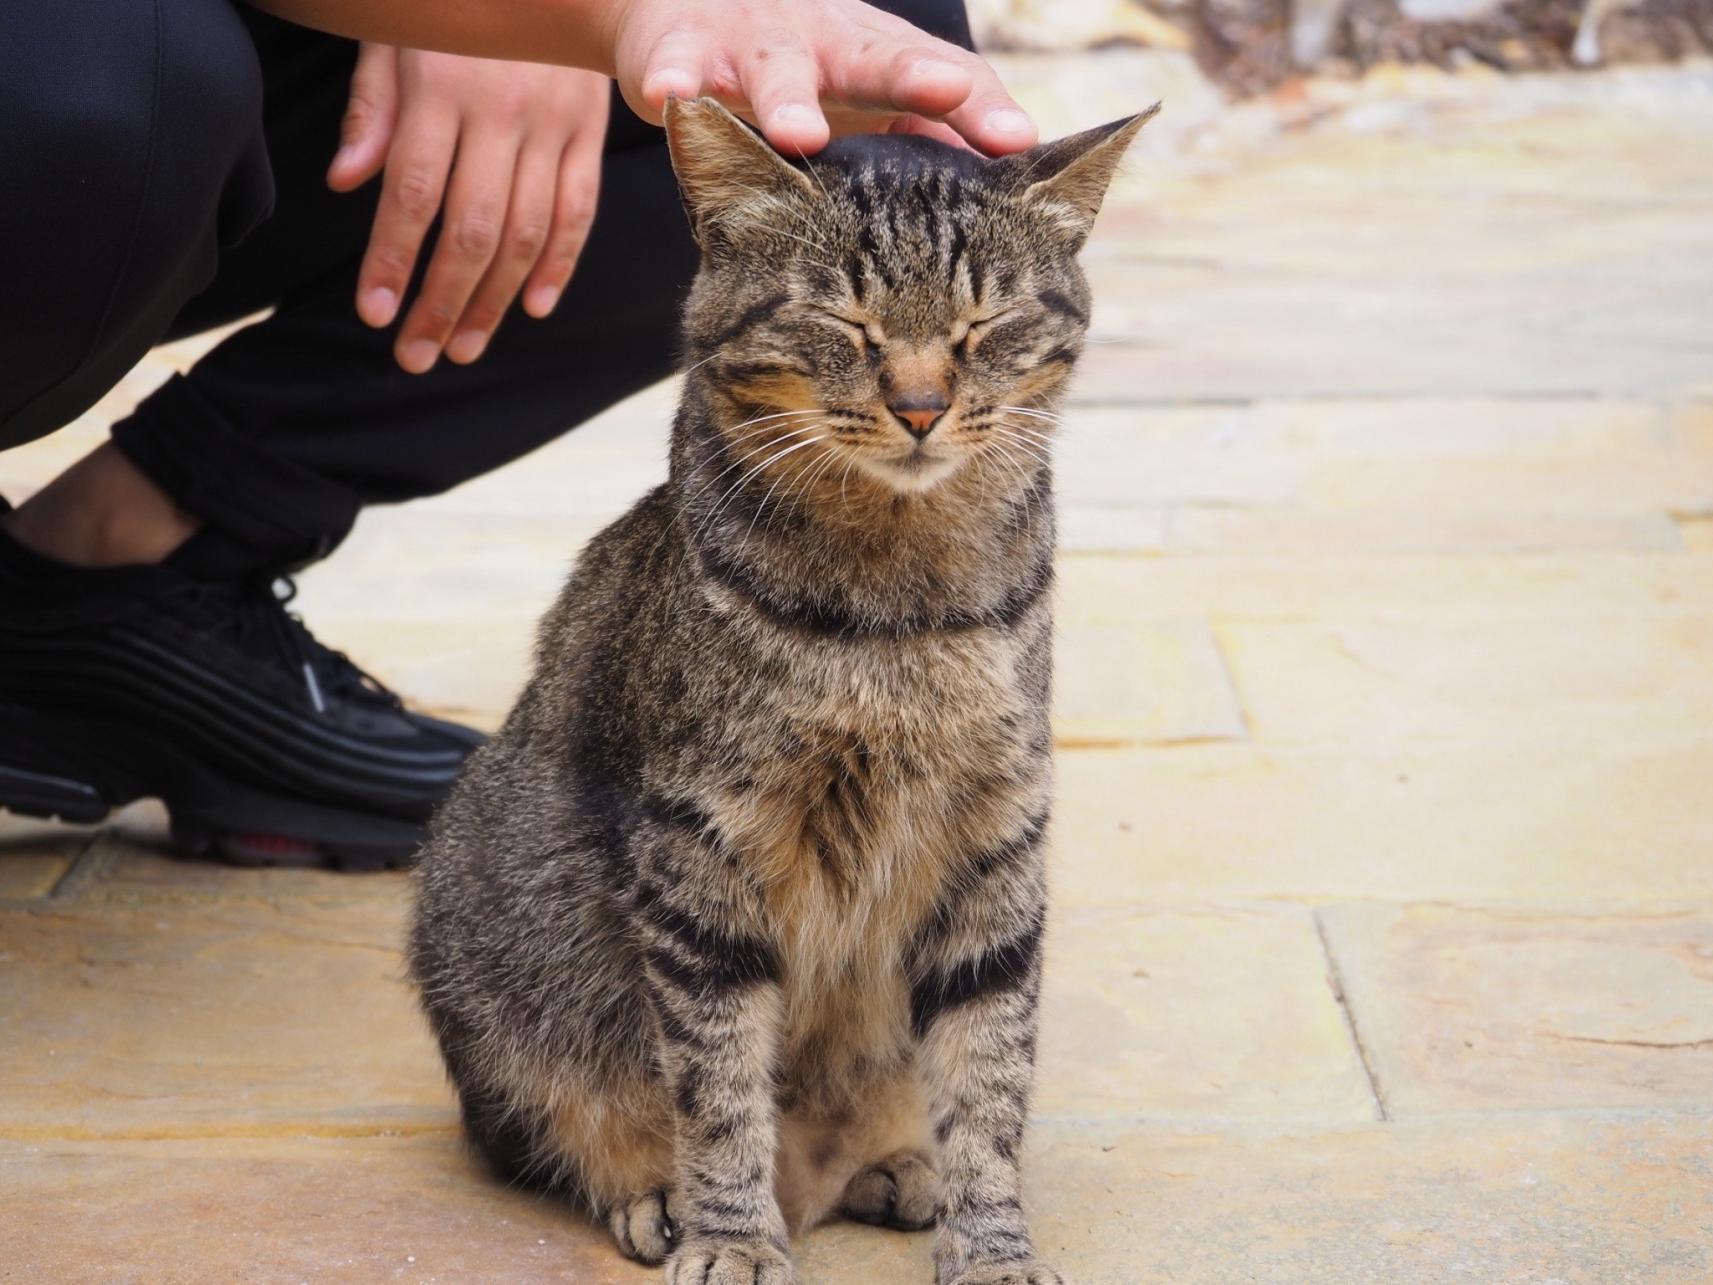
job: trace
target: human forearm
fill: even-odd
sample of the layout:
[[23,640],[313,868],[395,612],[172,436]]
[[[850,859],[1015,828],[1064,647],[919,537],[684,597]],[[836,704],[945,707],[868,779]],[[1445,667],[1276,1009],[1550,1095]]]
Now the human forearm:
[[920,121],[941,122],[978,148],[993,153],[1015,152],[1035,142],[1035,129],[981,58],[858,0],[251,0],[259,6],[295,22],[383,43],[587,68],[614,77],[633,111],[656,122],[667,98],[710,94],[756,122],[772,143],[787,154],[816,152],[833,132]]
[[341,35],[393,45],[517,61],[547,62],[590,69],[614,76],[611,35],[614,13],[624,7],[627,0],[247,0],[249,4],[295,23]]

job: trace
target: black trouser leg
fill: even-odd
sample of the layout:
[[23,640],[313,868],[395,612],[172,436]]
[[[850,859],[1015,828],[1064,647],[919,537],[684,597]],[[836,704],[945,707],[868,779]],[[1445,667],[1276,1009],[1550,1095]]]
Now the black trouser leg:
[[261,74],[254,45],[229,0],[7,0],[0,15],[0,449],[52,432],[90,407],[160,338],[182,306],[214,280],[220,251],[267,215],[273,191],[261,130]]
[[[533,449],[671,371],[680,301],[694,270],[695,256],[660,132],[640,124],[616,99],[597,218],[579,267],[552,318],[537,322],[514,309],[480,361],[467,368],[443,361],[424,377],[405,374],[391,360],[392,333],[364,326],[353,310],[356,274],[368,235],[378,184],[350,197],[329,193],[322,178],[335,145],[355,50],[353,44],[260,17],[248,17],[265,83],[263,129],[277,189],[275,215],[222,258],[213,284],[181,311],[171,333],[191,333],[274,304],[273,315],[223,341],[186,376],[170,381],[114,430],[119,446],[185,507],[254,551],[258,566],[297,562],[323,553],[344,537],[362,504],[437,493]],[[927,29],[967,46],[971,38],[959,0],[908,0],[885,5]],[[193,133],[175,146],[195,147]]]

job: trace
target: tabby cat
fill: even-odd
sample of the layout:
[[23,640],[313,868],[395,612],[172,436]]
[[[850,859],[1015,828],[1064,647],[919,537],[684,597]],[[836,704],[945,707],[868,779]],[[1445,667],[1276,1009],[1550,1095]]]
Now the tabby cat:
[[540,630],[534,675],[502,729],[471,761],[420,859],[410,961],[477,1147],[506,1175],[566,1192],[602,1218],[626,1256],[666,1266],[671,1285],[784,1285],[795,1280],[786,1237],[835,1215],[907,1230],[938,1223],[935,1259],[940,1285],[1046,1285],[1062,1278],[1036,1256],[1019,1198],[1019,1161],[1032,1074],[1045,902],[1043,851],[1051,788],[1050,611],[1054,525],[1049,449],[1055,413],[1088,326],[1089,288],[1076,260],[1118,162],[1146,114],[998,161],[905,135],[841,140],[807,163],[788,163],[715,102],[670,103],[667,139],[703,257],[686,313],[687,375],[672,437],[669,479],[591,542]]

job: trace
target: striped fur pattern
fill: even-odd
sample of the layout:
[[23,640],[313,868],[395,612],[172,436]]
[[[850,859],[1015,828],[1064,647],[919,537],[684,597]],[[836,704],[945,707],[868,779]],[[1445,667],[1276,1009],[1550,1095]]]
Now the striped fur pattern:
[[420,860],[410,962],[476,1144],[507,1177],[566,1192],[603,1220],[626,1256],[666,1266],[671,1285],[783,1285],[794,1280],[787,1236],[834,1215],[910,1230],[936,1222],[939,1285],[1043,1285],[1061,1278],[1036,1257],[1019,1198],[1019,1167],[1032,1071],[1045,906],[1044,852],[1051,791],[1049,700],[1053,509],[1049,452],[1057,406],[1086,331],[1090,291],[1075,258],[1139,117],[997,162],[906,136],[841,141],[810,163],[787,164],[716,104],[671,104],[668,136],[704,262],[685,315],[688,375],[672,438],[670,478],[590,544],[541,628],[534,675],[500,733],[473,758]]

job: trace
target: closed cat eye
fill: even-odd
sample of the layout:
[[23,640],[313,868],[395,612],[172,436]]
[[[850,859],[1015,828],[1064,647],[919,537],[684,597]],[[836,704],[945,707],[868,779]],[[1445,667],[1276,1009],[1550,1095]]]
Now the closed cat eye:
[[1018,315],[1018,309],[1008,309],[1001,312],[964,323],[961,333],[954,332],[953,347],[964,354],[973,350],[993,327]]
[[828,309],[818,309],[821,315],[856,333],[870,355],[876,355],[886,342],[886,336],[875,323],[863,321]]

